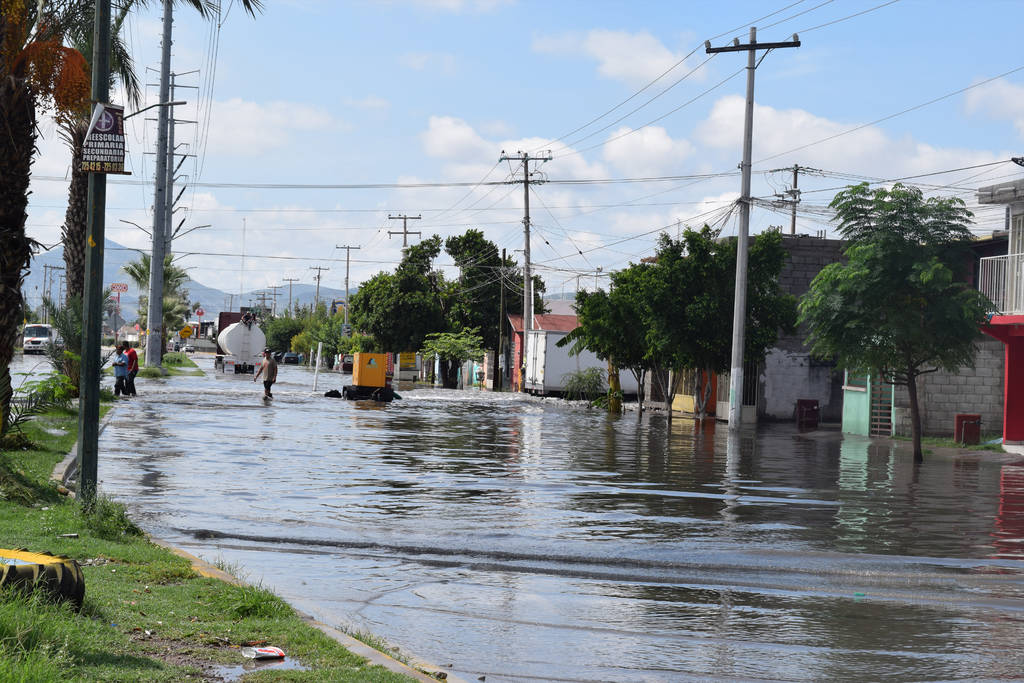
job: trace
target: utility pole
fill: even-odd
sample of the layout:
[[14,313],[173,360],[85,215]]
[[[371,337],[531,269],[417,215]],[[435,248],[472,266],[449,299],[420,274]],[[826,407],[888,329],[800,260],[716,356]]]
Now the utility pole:
[[[79,469],[79,496],[88,510],[95,504],[98,475],[99,402],[100,362],[102,338],[102,315],[103,267],[105,232],[106,192],[106,175],[90,171],[88,176],[86,257],[83,308],[83,333],[82,338],[77,460]],[[109,98],[111,28],[110,24],[111,0],[97,0],[94,4],[94,24],[91,87],[91,98],[94,103],[106,103]]]
[[407,247],[407,239],[408,235],[413,234],[421,237],[421,232],[408,232],[407,220],[416,220],[421,219],[421,215],[413,216],[401,215],[397,216],[393,216],[389,214],[388,219],[391,220],[396,220],[401,219],[403,222],[403,231],[388,231],[389,238],[390,240],[391,235],[402,234],[403,236],[403,248]]
[[[160,106],[158,112],[157,155],[155,167],[154,213],[147,322],[146,354],[145,363],[147,367],[160,367],[163,337],[162,323],[164,280],[163,275],[166,235],[167,154],[169,106]],[[159,103],[169,103],[171,46],[173,15],[173,0],[163,0],[163,28],[159,93]]]
[[[525,152],[519,151],[514,155],[509,155],[502,151],[499,161],[522,161],[523,170],[524,200],[524,281],[523,304],[523,341],[522,348],[523,354],[522,361],[525,362],[525,356],[528,333],[532,326],[533,304],[532,279],[530,265],[530,228],[529,195],[530,178],[529,161],[549,161],[553,158],[549,150],[542,156],[531,156]],[[521,372],[520,383],[520,391],[525,392],[525,373]]]
[[750,27],[750,43],[740,45],[737,38],[731,46],[712,48],[709,41],[705,41],[706,53],[711,54],[726,52],[746,51],[748,55],[743,152],[740,206],[740,224],[738,232],[730,384],[729,409],[729,431],[735,431],[741,429],[742,415],[743,371],[744,362],[748,251],[750,208],[750,198],[755,70],[757,66],[755,51],[797,47],[801,44],[796,33],[791,41],[757,44],[756,39],[756,27]]
[[502,248],[499,276],[500,291],[499,308],[499,323],[498,348],[496,362],[494,385],[494,390],[499,392],[502,388],[503,373],[501,366],[501,360],[504,356],[504,331],[506,323],[505,302],[505,292],[504,271],[506,260],[506,249]]
[[350,251],[353,249],[359,250],[361,248],[357,246],[336,246],[336,249],[346,249],[346,263],[345,286],[345,297],[344,324],[348,325],[349,319],[349,277]]
[[283,287],[279,285],[268,286],[268,289],[272,290],[271,296],[273,297],[273,306],[272,313],[275,317],[277,314],[277,309],[276,305],[279,294],[281,294],[277,291]]
[[329,270],[331,269],[329,268],[317,266],[315,267],[310,267],[311,270],[316,270],[317,272],[316,277],[315,275],[316,285],[315,299],[314,301],[313,312],[315,312],[318,304],[318,300],[321,277],[322,277],[322,271]]
[[288,282],[289,292],[288,306],[289,314],[295,313],[292,310],[292,283],[300,280],[297,278],[283,278],[283,281]]

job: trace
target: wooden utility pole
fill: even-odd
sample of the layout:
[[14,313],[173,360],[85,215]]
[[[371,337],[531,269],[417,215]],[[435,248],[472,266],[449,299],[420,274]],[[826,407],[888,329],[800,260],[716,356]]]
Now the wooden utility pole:
[[744,51],[748,54],[744,133],[740,207],[741,212],[737,243],[737,249],[729,405],[729,431],[735,431],[741,427],[742,417],[743,370],[744,361],[748,248],[749,234],[753,112],[754,104],[754,83],[756,66],[756,51],[797,47],[801,44],[796,33],[791,41],[757,44],[756,39],[756,27],[750,27],[750,43],[740,45],[737,39],[731,46],[712,48],[708,40],[705,44],[707,54]]
[[395,216],[389,215],[389,220],[396,220],[401,219],[403,222],[403,227],[402,231],[388,231],[389,238],[393,235],[399,234],[403,235],[403,248],[407,247],[407,238],[410,233],[421,237],[421,232],[412,232],[408,231],[407,220],[417,220],[421,219],[421,215],[413,216],[403,215]]
[[273,299],[273,304],[272,313],[275,317],[277,314],[277,309],[276,305],[277,299],[280,293],[277,291],[283,287],[280,285],[273,285],[267,287],[272,291],[270,295]]
[[[524,186],[524,273],[522,362],[525,362],[528,333],[532,326],[533,308],[533,298],[530,259],[530,227],[529,192],[531,173],[529,169],[529,161],[549,161],[553,158],[549,150],[542,156],[532,156],[528,153],[519,151],[514,155],[509,155],[502,151],[499,161],[522,161],[523,177],[522,182]],[[525,373],[521,364],[520,371],[520,391],[525,392]],[[538,179],[537,183],[544,182]]]
[[355,246],[336,246],[336,249],[346,249],[346,263],[345,286],[345,294],[344,303],[345,307],[344,314],[344,324],[348,325],[349,319],[349,277],[350,255],[351,250],[354,249],[359,250],[361,247]]

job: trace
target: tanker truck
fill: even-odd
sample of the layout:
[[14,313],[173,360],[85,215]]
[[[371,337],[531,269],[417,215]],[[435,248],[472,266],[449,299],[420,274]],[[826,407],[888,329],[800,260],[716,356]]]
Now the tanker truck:
[[241,316],[241,320],[231,324],[221,330],[217,338],[218,349],[224,351],[223,355],[218,355],[214,365],[226,374],[253,374],[261,356],[266,343],[265,336],[256,321],[255,317],[247,312]]

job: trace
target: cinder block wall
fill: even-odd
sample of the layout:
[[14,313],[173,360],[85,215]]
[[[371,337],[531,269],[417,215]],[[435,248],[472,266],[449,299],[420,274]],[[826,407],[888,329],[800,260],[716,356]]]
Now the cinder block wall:
[[[796,399],[818,399],[822,421],[839,422],[842,414],[842,372],[837,372],[828,364],[813,360],[805,343],[808,332],[806,326],[800,326],[793,335],[780,336],[774,348],[770,349],[763,365],[759,386],[758,407],[758,418],[773,420],[793,420]],[[824,266],[842,260],[843,241],[817,238],[804,235],[790,236],[784,234],[783,245],[789,256],[780,275],[780,283],[784,291],[798,298],[808,291],[811,282]]]
[[[981,429],[984,434],[1001,434],[1003,417],[1004,345],[999,341],[985,336],[977,345],[978,349],[974,369],[962,368],[956,373],[940,371],[918,377],[918,394],[921,401],[922,430],[925,436],[953,437],[955,415],[959,413],[980,414],[982,420]],[[909,397],[905,387],[897,387],[895,392],[894,429],[897,435],[909,436],[911,432]]]

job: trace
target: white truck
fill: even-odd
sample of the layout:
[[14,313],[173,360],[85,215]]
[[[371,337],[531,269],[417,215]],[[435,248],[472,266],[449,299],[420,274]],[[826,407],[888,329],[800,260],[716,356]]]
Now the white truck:
[[216,364],[225,374],[253,374],[260,361],[266,342],[265,336],[258,324],[250,319],[231,324],[218,334],[217,341],[220,346],[227,354],[217,358]]
[[[592,367],[596,367],[607,373],[607,362],[599,359],[591,351],[584,351],[574,356],[569,356],[569,346],[558,348],[556,343],[566,336],[567,332],[546,330],[529,330],[526,338],[525,361],[526,365],[524,387],[529,393],[540,394],[559,394],[564,392],[567,375]],[[620,380],[623,395],[637,395],[637,381],[630,371],[625,370],[620,372]]]
[[62,340],[54,327],[47,324],[32,324],[24,326],[23,335],[23,344],[22,346],[24,354],[45,354],[50,344],[58,346],[62,345]]

